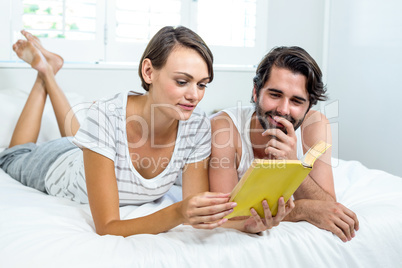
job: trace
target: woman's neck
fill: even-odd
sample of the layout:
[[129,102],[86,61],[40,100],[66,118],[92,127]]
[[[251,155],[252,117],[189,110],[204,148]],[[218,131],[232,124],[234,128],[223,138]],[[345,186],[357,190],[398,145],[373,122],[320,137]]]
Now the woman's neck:
[[176,132],[178,125],[178,120],[167,116],[162,112],[158,109],[153,108],[152,105],[153,104],[148,94],[137,96],[130,96],[128,100],[127,107],[127,130],[130,128],[132,132],[141,133],[143,138],[146,134],[150,139],[150,137],[157,138],[169,137],[171,134]]

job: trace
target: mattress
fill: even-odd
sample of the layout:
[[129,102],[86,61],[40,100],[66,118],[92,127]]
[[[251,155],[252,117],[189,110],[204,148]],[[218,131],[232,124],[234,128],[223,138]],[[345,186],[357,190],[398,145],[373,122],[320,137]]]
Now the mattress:
[[[283,222],[278,226],[259,235],[242,233],[236,230],[221,228],[210,230],[199,230],[186,225],[181,225],[167,232],[156,235],[141,234],[125,238],[111,235],[100,236],[96,234],[89,206],[50,196],[22,185],[0,170],[0,267],[214,267],[218,266],[235,267],[402,267],[402,178],[377,170],[368,169],[359,162],[334,159],[337,166],[333,168],[336,193],[338,201],[356,213],[360,223],[360,230],[356,232],[356,237],[350,241],[345,243],[332,233],[318,228],[306,222]],[[126,206],[120,208],[121,217],[127,219],[147,215],[182,199],[180,186],[174,186],[165,196],[152,203],[139,206]]]

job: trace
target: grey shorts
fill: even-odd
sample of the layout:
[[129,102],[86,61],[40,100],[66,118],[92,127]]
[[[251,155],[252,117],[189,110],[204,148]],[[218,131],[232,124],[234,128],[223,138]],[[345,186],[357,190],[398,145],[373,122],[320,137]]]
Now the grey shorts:
[[43,143],[39,145],[32,143],[23,144],[14,146],[11,148],[7,149],[0,153],[0,167],[13,178],[25,185],[36,189],[46,193],[44,179],[50,167],[59,156],[72,149],[76,148],[78,147],[71,142],[72,137],[64,137],[62,138]]

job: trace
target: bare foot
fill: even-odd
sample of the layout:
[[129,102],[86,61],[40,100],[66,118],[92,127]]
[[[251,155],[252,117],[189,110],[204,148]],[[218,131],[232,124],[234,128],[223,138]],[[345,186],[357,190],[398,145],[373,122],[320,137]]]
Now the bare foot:
[[48,63],[52,66],[55,75],[62,67],[64,62],[64,61],[62,57],[45,49],[42,45],[39,39],[39,38],[24,30],[20,31],[27,39],[29,41],[37,48],[38,48],[43,55],[46,59]]
[[19,40],[13,45],[13,49],[16,53],[19,58],[31,65],[32,68],[36,70],[40,73],[42,73],[46,72],[48,66],[48,62],[39,49],[34,46],[31,42],[24,40]]

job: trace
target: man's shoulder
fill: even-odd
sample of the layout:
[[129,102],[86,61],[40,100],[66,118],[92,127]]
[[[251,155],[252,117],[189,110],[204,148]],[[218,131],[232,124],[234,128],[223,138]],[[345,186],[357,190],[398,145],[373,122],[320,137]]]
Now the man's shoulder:
[[323,124],[328,124],[329,122],[325,115],[319,111],[314,110],[310,110],[307,114],[301,126],[302,129],[310,128],[319,127]]
[[237,106],[236,106],[224,109],[222,111],[227,113],[228,114],[236,116],[242,115],[246,115],[254,112],[256,107],[248,105],[247,106],[239,105]]
[[303,148],[307,148],[313,146],[317,141],[322,140],[330,143],[332,141],[328,140],[331,136],[331,132],[330,125],[329,121],[324,114],[319,111],[310,110],[307,114],[303,123],[301,127],[301,131],[303,139],[302,138],[303,144]]
[[226,111],[225,109],[214,114],[210,118],[211,123],[212,139],[212,157],[234,157],[241,149],[241,136],[235,124],[232,119]]
[[210,118],[212,130],[216,129],[227,128],[233,126],[234,124],[232,119],[226,111],[227,110],[222,110],[210,116]]
[[212,123],[222,124],[225,126],[229,125],[234,123],[234,120],[238,121],[244,119],[248,119],[253,113],[255,109],[253,106],[237,106],[235,107],[227,108],[215,113],[215,114],[211,115],[210,118]]

